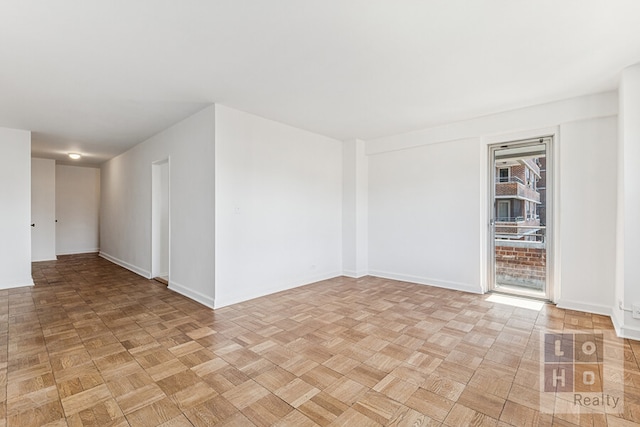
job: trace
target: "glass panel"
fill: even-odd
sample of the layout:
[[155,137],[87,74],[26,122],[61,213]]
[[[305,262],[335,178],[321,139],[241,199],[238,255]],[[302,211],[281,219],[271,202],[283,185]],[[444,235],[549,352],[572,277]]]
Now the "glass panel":
[[[508,145],[493,149],[492,168],[492,175],[497,177],[494,184],[492,207],[494,205],[492,234],[491,238],[494,243],[493,287],[498,290],[516,294],[546,297],[547,269],[546,227],[544,215],[546,211],[546,192],[535,185],[536,181],[546,183],[546,142],[536,142],[526,144]],[[510,171],[506,178],[502,170]]]

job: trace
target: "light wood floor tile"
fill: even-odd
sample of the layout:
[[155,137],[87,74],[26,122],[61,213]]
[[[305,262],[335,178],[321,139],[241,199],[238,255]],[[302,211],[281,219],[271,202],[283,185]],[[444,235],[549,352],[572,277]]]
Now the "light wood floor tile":
[[270,394],[270,392],[251,379],[241,384],[222,394],[226,399],[239,409],[241,410],[258,400]]
[[138,410],[144,407],[164,399],[167,397],[160,387],[157,384],[153,383],[143,387],[135,389],[121,396],[116,399],[124,414],[127,414]]
[[278,389],[273,393],[293,407],[296,408],[320,392],[321,391],[300,378],[296,378]]
[[371,419],[383,425],[388,423],[392,419],[394,415],[400,408],[401,404],[385,395],[374,391],[369,391],[354,404],[352,408]]
[[320,392],[309,400],[303,403],[298,409],[301,412],[314,422],[322,426],[327,426],[330,424],[345,411],[349,408],[349,405],[334,397],[324,392]]
[[346,377],[342,377],[324,391],[336,399],[350,406],[354,403],[367,391],[367,387],[357,382]]
[[387,424],[387,426],[400,427],[438,427],[442,425],[441,423],[411,408],[402,405],[398,410],[392,419]]
[[154,402],[129,414],[126,417],[131,426],[151,427],[160,425],[182,415],[180,409],[167,398],[164,399]]
[[277,421],[273,426],[280,427],[317,427],[318,425],[310,419],[303,414],[297,410],[295,410],[290,412],[283,418]]
[[486,393],[481,389],[469,386],[464,389],[457,400],[457,402],[468,408],[472,409],[478,412],[486,415],[497,420],[499,418],[505,403],[505,399]]
[[273,394],[269,393],[264,397],[260,399],[243,409],[242,413],[253,423],[257,426],[264,427],[272,426],[292,411],[294,408],[281,399]]
[[542,414],[538,411],[518,404],[511,401],[507,401],[501,415],[500,420],[512,425],[527,427],[533,427],[547,423],[551,425],[552,417],[548,415]]
[[104,383],[100,385],[65,398],[61,398],[62,405],[67,416],[72,415],[80,411],[90,408],[103,401],[112,398],[108,388]]
[[382,425],[353,408],[350,408],[346,411],[332,423],[332,426],[336,426],[347,427],[351,426],[372,427],[378,427]]
[[322,390],[329,386],[341,378],[341,374],[323,365],[320,365],[304,373],[300,378],[320,390]]
[[464,426],[492,427],[497,426],[498,420],[464,406],[458,403],[456,403],[453,407],[444,421],[444,425],[454,427],[466,425]]
[[221,396],[216,396],[184,412],[187,417],[194,426],[207,426],[216,425],[220,423],[238,412],[238,410],[229,402]]
[[406,401],[405,405],[410,407],[423,414],[438,421],[443,421],[455,403],[452,401],[425,389],[420,388]]
[[403,403],[419,388],[415,383],[408,382],[397,377],[392,374],[389,374],[373,387],[373,390],[377,391],[398,402]]
[[[33,263],[34,287],[0,290],[0,426],[268,426],[328,426],[333,425],[440,426],[486,425],[509,426],[630,426],[640,424],[640,343],[616,338],[609,317],[560,309],[547,303],[540,312],[489,302],[486,296],[372,277],[353,279],[341,277],[212,310],[92,254],[63,256],[57,261]],[[624,389],[624,412],[604,414],[584,409],[580,414],[569,414],[571,400],[540,391],[542,333],[552,330],[570,332],[604,331],[608,369],[604,373],[605,382]]]

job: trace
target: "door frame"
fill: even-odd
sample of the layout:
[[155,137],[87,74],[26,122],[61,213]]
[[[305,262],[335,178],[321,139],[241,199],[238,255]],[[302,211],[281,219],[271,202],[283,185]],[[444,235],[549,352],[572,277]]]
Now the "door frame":
[[[556,267],[557,241],[557,213],[558,193],[556,183],[556,161],[558,153],[558,133],[556,129],[549,129],[526,135],[515,135],[511,137],[506,136],[485,139],[487,146],[485,164],[487,168],[485,175],[487,179],[487,190],[485,201],[487,209],[486,232],[486,245],[487,255],[484,264],[486,268],[486,284],[485,291],[496,291],[495,276],[495,249],[494,226],[496,211],[493,202],[495,198],[495,163],[494,159],[495,151],[502,148],[529,145],[544,139],[546,143],[546,243],[546,280],[545,293],[543,299],[555,302],[558,294],[556,275],[558,271]],[[541,298],[541,294],[524,291],[513,293],[516,295]]]

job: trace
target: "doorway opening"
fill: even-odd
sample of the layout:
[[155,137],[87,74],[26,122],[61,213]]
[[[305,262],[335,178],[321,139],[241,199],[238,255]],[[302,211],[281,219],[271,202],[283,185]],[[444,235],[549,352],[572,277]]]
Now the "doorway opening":
[[516,295],[551,300],[549,281],[551,266],[550,248],[553,237],[552,232],[551,158],[553,137],[546,136],[527,140],[490,145],[489,183],[490,230],[489,237],[489,289],[495,291]]
[[151,276],[156,280],[168,286],[170,279],[170,165],[169,158],[152,163],[152,217],[151,221],[152,225],[152,253]]

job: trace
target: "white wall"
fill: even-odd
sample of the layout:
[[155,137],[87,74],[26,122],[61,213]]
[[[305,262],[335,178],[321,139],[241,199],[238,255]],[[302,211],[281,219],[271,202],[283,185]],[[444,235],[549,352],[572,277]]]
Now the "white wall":
[[169,226],[169,212],[170,208],[169,179],[170,166],[169,159],[166,159],[157,164],[153,164],[152,188],[152,277],[159,277],[168,279],[169,273],[169,237],[170,233]]
[[31,274],[31,198],[31,134],[27,131],[12,129],[0,128],[0,152],[2,152],[2,164],[0,168],[0,289],[33,285]]
[[150,277],[151,263],[151,226],[152,163],[167,158],[171,160],[170,185],[171,251],[169,288],[181,293],[209,306],[213,306],[215,293],[214,282],[214,219],[215,215],[214,184],[215,180],[214,169],[215,107],[211,106],[154,136],[104,164],[101,169],[101,182],[100,251],[101,255],[146,277]]
[[617,131],[617,117],[608,117],[562,124],[560,132],[560,180],[561,222],[559,230],[562,249],[560,278],[562,286],[558,306],[584,310],[609,315],[614,304],[615,251],[616,239],[616,179],[617,155],[616,151]]
[[[569,308],[610,313],[613,301],[615,253],[611,236],[615,233],[615,198],[616,188],[613,169],[608,177],[587,177],[599,170],[599,162],[615,169],[615,120],[611,118],[617,114],[617,93],[603,93],[489,116],[368,142],[369,164],[369,267],[371,274],[475,291],[486,288],[487,191],[487,143],[559,132],[557,147],[561,155],[557,160],[560,176],[555,217],[558,235],[555,262],[558,267],[555,277],[562,305]],[[584,261],[598,259],[599,273],[585,281]],[[596,206],[602,195],[609,206]],[[577,194],[582,194],[592,203],[584,203]],[[583,161],[585,178],[581,181],[582,165],[578,163]],[[584,183],[593,186],[587,195]],[[599,221],[607,218],[611,221],[603,224]],[[599,232],[588,234],[595,227]],[[584,208],[585,214],[575,215]],[[600,150],[610,151],[601,155]]]
[[340,275],[342,270],[342,142],[301,130],[222,106],[216,106],[216,308],[221,306],[324,279]]
[[33,225],[31,235],[32,261],[50,261],[56,259],[56,226],[55,222],[56,216],[56,182],[55,160],[45,159],[33,158],[31,162],[31,221]]
[[99,252],[99,218],[100,196],[100,169],[96,168],[65,165],[55,165],[55,176],[56,218],[56,254],[60,255],[95,252]]
[[469,139],[374,155],[370,156],[369,207],[369,273],[375,276],[435,285],[481,293],[480,262],[480,233],[477,220],[480,210],[480,151],[478,139]]
[[476,118],[398,135],[367,141],[367,154],[421,146],[426,144],[477,137],[481,135],[488,136],[538,129],[588,118],[614,116],[618,113],[618,99],[616,91],[568,99],[552,103],[539,105]]
[[640,245],[640,173],[640,120],[640,63],[626,69],[622,73],[619,91],[620,112],[619,117],[619,139],[618,143],[619,155],[618,195],[619,199],[618,208],[618,214],[619,225],[617,239],[618,261],[616,275],[616,300],[620,301],[624,311],[617,307],[614,312],[614,323],[619,334],[626,337],[640,340],[640,319],[634,319],[631,312],[633,305],[640,305]]
[[343,153],[342,162],[343,172],[342,176],[343,190],[342,205],[343,209],[342,222],[342,234],[343,272],[345,276],[358,278],[368,274],[368,159],[366,155],[366,142],[361,140],[343,141]]

